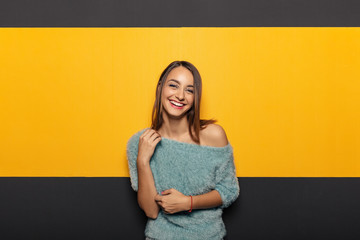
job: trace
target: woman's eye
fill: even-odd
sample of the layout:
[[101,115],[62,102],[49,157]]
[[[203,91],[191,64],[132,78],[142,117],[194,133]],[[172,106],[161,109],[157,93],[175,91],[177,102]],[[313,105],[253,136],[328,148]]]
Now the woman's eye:
[[169,84],[170,87],[177,87],[177,86],[173,84]]
[[188,92],[193,93],[193,90],[189,89],[188,88]]

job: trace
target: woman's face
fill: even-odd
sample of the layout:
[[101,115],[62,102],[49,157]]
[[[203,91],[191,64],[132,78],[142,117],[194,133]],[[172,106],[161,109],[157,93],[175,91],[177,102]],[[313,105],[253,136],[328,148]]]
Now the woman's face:
[[192,107],[194,100],[194,81],[192,73],[186,68],[182,66],[172,69],[168,75],[163,87],[162,92],[162,96],[161,103],[162,101],[163,110],[167,113],[169,117],[180,118],[184,116],[188,110]]

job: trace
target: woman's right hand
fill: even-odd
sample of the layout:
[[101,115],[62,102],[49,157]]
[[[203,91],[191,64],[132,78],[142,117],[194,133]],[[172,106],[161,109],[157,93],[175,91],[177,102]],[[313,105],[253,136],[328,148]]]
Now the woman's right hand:
[[150,128],[146,130],[145,130],[139,138],[138,153],[138,161],[142,162],[143,163],[149,163],[152,156],[154,152],[156,146],[161,139],[161,135],[155,130]]

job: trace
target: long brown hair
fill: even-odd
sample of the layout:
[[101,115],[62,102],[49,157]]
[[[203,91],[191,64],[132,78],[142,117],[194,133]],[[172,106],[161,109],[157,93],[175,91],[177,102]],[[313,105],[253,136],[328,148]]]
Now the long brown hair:
[[[152,113],[152,123],[151,128],[155,130],[159,130],[163,123],[162,112],[161,95],[164,84],[168,75],[174,68],[182,66],[188,69],[192,73],[194,80],[194,102],[192,106],[187,113],[187,119],[189,124],[189,128],[190,138],[198,144],[200,144],[199,134],[201,129],[203,129],[209,124],[214,123],[218,120],[213,119],[205,120],[200,118],[200,104],[202,89],[202,82],[201,77],[199,72],[195,66],[189,62],[185,61],[174,61],[167,66],[162,73],[157,84],[156,91],[156,97],[153,108]],[[191,130],[193,128],[196,136],[194,136]]]

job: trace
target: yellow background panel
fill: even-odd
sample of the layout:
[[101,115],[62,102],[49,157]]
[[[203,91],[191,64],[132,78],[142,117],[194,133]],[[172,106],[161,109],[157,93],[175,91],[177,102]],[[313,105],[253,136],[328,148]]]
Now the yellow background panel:
[[234,150],[238,177],[360,177],[360,28],[258,28],[0,28],[0,147],[0,176],[129,176],[125,149],[128,138],[141,129],[149,126],[156,83],[162,70],[173,60],[188,60],[198,67],[203,79],[202,118],[216,118],[226,131]]

